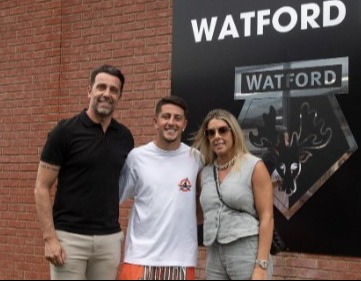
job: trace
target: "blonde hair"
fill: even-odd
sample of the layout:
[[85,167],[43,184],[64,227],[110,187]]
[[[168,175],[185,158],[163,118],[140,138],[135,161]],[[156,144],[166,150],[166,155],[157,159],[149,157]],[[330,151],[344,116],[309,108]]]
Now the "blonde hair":
[[208,113],[198,131],[195,135],[193,139],[193,143],[192,147],[199,150],[202,154],[204,158],[204,164],[207,165],[214,163],[216,161],[217,157],[211,148],[210,143],[208,138],[205,134],[205,130],[207,129],[209,122],[213,119],[222,120],[227,123],[231,130],[232,135],[234,144],[232,150],[233,156],[236,156],[236,162],[245,154],[249,152],[245,144],[243,134],[240,126],[237,120],[232,113],[226,110],[222,109],[214,109]]

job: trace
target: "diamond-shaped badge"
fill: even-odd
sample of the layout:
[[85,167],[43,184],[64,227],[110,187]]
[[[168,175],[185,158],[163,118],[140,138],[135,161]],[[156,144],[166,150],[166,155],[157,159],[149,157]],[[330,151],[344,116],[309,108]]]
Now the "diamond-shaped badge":
[[245,139],[251,152],[262,158],[266,165],[273,181],[274,193],[274,204],[287,219],[291,218],[303,205],[357,149],[357,145],[336,98],[334,94],[348,94],[348,57],[338,58],[285,63],[257,66],[237,67],[235,71],[235,99],[244,99],[245,103],[238,118],[244,133]]

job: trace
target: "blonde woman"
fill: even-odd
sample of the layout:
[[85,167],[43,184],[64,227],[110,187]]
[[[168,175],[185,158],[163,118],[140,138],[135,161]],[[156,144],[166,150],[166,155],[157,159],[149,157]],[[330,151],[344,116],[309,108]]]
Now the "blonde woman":
[[245,146],[241,129],[237,120],[230,112],[222,109],[216,109],[209,112],[196,135],[192,146],[202,152],[206,164],[199,174],[199,181],[201,189],[200,201],[204,215],[204,244],[207,248],[206,273],[206,280],[272,279],[273,267],[270,252],[274,224],[273,217],[273,202],[272,183],[266,167],[262,160],[252,155]]

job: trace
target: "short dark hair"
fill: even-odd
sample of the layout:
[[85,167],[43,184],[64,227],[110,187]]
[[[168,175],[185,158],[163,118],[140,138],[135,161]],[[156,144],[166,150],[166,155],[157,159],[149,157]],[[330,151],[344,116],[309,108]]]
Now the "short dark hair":
[[157,115],[161,112],[162,106],[168,104],[172,104],[178,106],[183,109],[185,117],[187,118],[188,112],[188,107],[186,102],[181,98],[178,96],[173,95],[165,97],[164,97],[158,101],[156,106],[155,111],[156,115]]
[[92,70],[90,77],[90,86],[92,87],[95,81],[96,76],[100,73],[106,73],[119,78],[121,82],[120,89],[121,93],[122,91],[124,86],[125,80],[125,78],[121,71],[121,70],[114,66],[106,64],[104,64]]

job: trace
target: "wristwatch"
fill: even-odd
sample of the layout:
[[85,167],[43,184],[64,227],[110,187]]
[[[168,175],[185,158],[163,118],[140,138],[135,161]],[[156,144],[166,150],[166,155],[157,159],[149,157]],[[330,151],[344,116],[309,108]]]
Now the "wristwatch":
[[264,260],[256,259],[256,264],[258,265],[263,269],[267,269],[269,264],[270,263],[266,260]]

